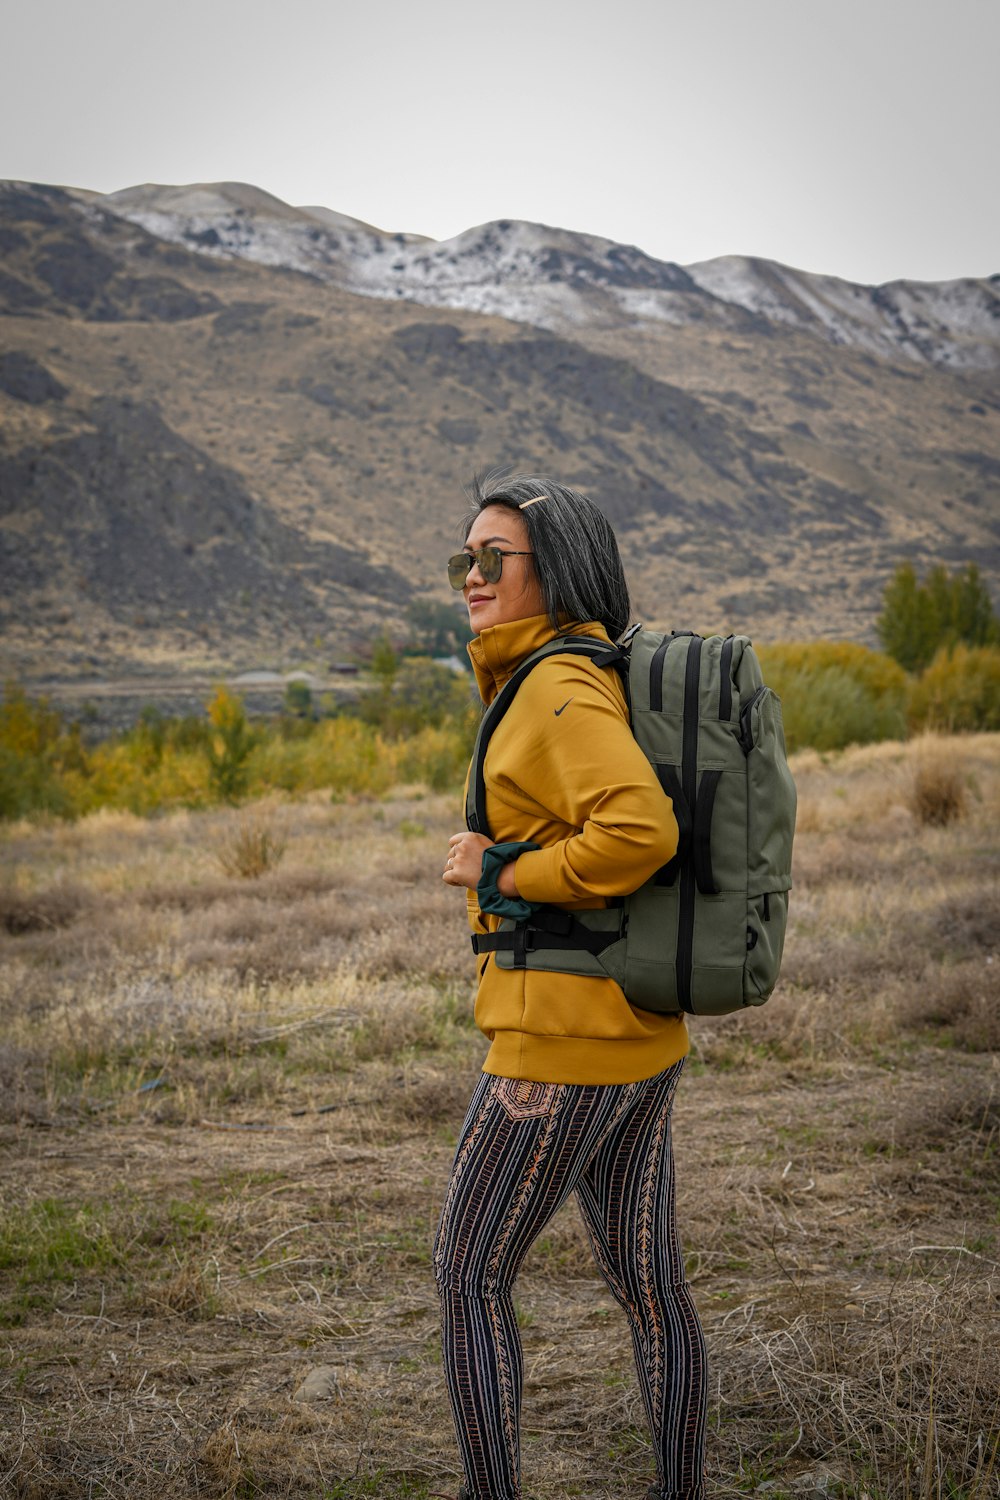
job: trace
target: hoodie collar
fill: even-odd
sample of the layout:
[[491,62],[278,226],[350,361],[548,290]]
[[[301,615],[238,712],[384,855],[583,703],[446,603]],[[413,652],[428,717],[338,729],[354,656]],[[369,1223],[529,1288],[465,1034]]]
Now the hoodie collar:
[[538,615],[485,628],[469,643],[467,648],[481,697],[485,704],[489,704],[527,656],[558,636],[565,635],[591,636],[603,641],[611,641],[604,627],[598,622],[566,622],[554,630],[547,615]]

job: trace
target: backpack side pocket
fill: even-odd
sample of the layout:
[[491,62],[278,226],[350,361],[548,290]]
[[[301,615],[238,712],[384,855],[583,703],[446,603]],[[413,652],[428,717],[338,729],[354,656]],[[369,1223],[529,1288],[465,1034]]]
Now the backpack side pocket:
[[787,922],[788,896],[791,886],[791,863],[797,796],[794,782],[787,764],[780,701],[771,689],[764,687],[754,694],[745,717],[741,715],[741,737],[747,757],[748,810],[747,955],[744,971],[744,1003],[760,1004],[770,996],[778,977]]

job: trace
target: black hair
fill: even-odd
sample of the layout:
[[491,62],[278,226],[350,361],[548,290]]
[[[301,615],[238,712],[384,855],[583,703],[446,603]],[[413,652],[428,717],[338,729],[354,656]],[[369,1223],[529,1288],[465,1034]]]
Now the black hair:
[[488,505],[500,505],[519,513],[526,524],[534,565],[550,621],[556,630],[565,622],[599,621],[613,640],[620,636],[630,623],[631,605],[615,533],[603,512],[585,496],[541,476],[514,473],[503,467],[476,474],[467,490],[471,506],[463,521],[463,540],[467,539],[478,514]]

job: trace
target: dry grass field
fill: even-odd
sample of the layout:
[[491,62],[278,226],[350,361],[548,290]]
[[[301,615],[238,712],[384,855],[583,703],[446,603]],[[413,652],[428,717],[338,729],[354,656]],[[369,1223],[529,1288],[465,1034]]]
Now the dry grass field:
[[[0,1110],[0,1494],[26,1500],[418,1497],[459,1487],[440,1364],[429,1250],[454,1140],[485,1046],[470,1022],[472,972],[457,895],[438,883],[457,800],[406,790],[382,801],[332,802],[326,797],[146,820],[105,812],[71,825],[8,825],[0,835]],[[798,756],[800,815],[792,917],[781,989],[763,1010],[695,1026],[695,1049],[678,1098],[675,1134],[684,1240],[711,1351],[710,1494],[905,1500],[984,1500],[997,1494],[1000,1381],[1000,735]],[[650,1475],[624,1320],[594,1271],[575,1211],[565,1211],[532,1253],[518,1298],[526,1354],[525,1481],[532,1500],[641,1497]],[[271,869],[252,879],[234,873],[243,846],[270,847]],[[304,1377],[322,1368],[320,1399],[300,1400]]]

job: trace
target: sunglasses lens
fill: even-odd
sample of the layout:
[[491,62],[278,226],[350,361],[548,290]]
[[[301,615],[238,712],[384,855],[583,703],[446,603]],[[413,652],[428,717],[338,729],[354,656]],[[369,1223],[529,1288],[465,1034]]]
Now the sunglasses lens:
[[502,555],[495,547],[485,547],[477,551],[476,560],[485,581],[490,584],[495,584],[500,581],[503,560]]
[[473,560],[471,556],[463,552],[449,558],[447,568],[449,582],[454,590],[463,590]]
[[451,586],[456,590],[462,590],[465,586],[468,574],[475,563],[485,581],[490,584],[495,584],[500,580],[503,561],[502,553],[494,547],[484,547],[471,554],[462,552],[453,556],[448,560],[448,576]]

